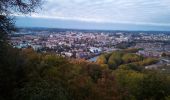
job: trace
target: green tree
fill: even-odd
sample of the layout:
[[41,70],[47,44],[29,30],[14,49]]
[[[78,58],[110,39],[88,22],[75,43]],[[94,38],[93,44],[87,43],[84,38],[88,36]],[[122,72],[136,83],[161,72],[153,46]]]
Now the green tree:
[[158,62],[159,60],[155,58],[146,58],[142,61],[138,62],[139,66],[145,66],[154,64]]
[[162,100],[160,99],[164,100],[166,96],[167,97],[170,93],[170,88],[169,90],[170,83],[167,78],[167,76],[158,72],[152,71],[148,71],[150,72],[146,72],[142,81],[139,85],[140,85],[140,91],[139,89],[140,95],[138,96],[138,100],[142,100],[146,99],[151,100]]
[[110,69],[116,69],[122,62],[122,58],[121,58],[123,54],[120,52],[113,52],[111,56],[109,57],[108,64]]
[[99,64],[106,64],[107,62],[107,60],[105,56],[103,55],[102,55],[98,57],[96,62]]
[[120,99],[123,100],[138,100],[138,98],[137,98],[139,94],[140,87],[139,85],[140,83],[143,79],[143,74],[132,70],[130,70],[119,69],[113,72],[115,76],[115,79],[117,83],[118,90],[122,98]]
[[123,64],[119,66],[119,69],[130,70],[138,71],[142,71],[144,69],[142,67],[137,65],[138,64],[132,63],[128,63],[130,64]]
[[123,62],[126,63],[137,62],[142,60],[143,58],[141,56],[134,54],[129,53],[125,54],[122,58]]

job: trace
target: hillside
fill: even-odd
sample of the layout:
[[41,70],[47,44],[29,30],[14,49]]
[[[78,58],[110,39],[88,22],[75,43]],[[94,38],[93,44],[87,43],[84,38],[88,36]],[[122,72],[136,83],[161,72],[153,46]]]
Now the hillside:
[[[63,58],[52,54],[37,53],[31,49],[20,50],[7,47],[4,52],[4,56],[1,56],[0,69],[0,93],[1,91],[0,98],[2,100],[133,100],[162,100],[169,100],[170,92],[170,78],[169,74],[165,74],[157,70],[138,70],[137,64],[143,64],[150,63],[149,57],[148,59],[129,53],[114,52],[110,54],[105,54],[99,57],[106,60],[97,61],[102,64],[93,63],[82,60],[76,60]],[[135,64],[135,67],[131,66]]]

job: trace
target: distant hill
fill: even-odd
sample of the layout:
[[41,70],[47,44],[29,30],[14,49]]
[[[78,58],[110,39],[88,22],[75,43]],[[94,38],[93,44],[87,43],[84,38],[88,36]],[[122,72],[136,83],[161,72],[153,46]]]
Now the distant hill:
[[143,33],[158,34],[162,33],[166,34],[170,34],[170,31],[135,31],[121,30],[94,30],[80,29],[74,29],[60,28],[53,28],[39,27],[28,27],[30,28],[26,27],[28,28],[21,27],[17,28],[21,31],[41,31],[56,32],[64,32],[69,31],[78,32],[76,31],[81,32],[93,32],[91,33],[95,32],[93,33],[97,32],[101,32],[112,33],[120,33],[118,32],[125,33],[130,33],[134,34]]

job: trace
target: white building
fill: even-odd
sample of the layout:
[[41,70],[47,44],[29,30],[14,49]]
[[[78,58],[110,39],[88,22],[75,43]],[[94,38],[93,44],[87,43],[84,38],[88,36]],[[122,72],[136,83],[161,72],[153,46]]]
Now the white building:
[[98,53],[102,51],[101,48],[91,47],[90,46],[90,50],[89,48],[90,52],[94,53]]

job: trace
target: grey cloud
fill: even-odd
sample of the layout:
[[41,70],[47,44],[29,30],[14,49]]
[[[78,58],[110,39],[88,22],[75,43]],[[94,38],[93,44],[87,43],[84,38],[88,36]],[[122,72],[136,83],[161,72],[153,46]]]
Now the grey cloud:
[[36,16],[46,16],[60,18],[60,17],[68,19],[78,19],[76,20],[83,19],[81,20],[86,19],[87,22],[88,18],[91,21],[113,22],[120,22],[139,23],[145,23],[170,24],[170,0],[47,0],[47,2],[44,6],[44,10]]

